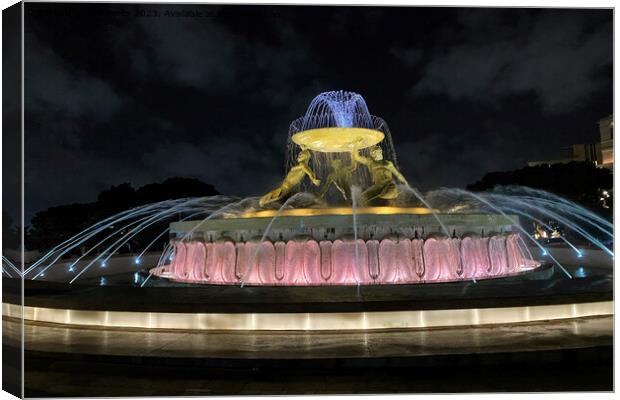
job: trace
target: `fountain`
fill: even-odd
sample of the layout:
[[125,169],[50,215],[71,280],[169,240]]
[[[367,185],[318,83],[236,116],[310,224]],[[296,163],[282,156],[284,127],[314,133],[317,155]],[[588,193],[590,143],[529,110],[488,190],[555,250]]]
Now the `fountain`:
[[[499,187],[481,194],[453,188],[442,188],[422,194],[400,171],[388,126],[381,118],[371,115],[361,95],[340,91],[320,94],[313,100],[304,116],[293,121],[289,129],[286,169],[282,183],[259,197],[239,198],[225,195],[169,200],[135,207],[104,219],[55,246],[22,270],[11,260],[3,256],[3,275],[17,300],[3,304],[3,316],[56,324],[137,329],[260,330],[353,330],[446,327],[517,323],[612,315],[613,224],[581,206],[550,193],[523,187]],[[550,229],[550,221],[557,221],[569,235],[559,237],[553,245],[536,239],[534,226]],[[147,245],[128,254],[119,254],[134,237],[148,234]],[[22,278],[27,304],[20,306]]]
[[[128,271],[142,287],[153,277],[172,283],[253,286],[332,286],[406,284],[487,280],[528,274],[546,264],[553,264],[569,279],[572,275],[525,226],[549,229],[548,221],[556,221],[579,240],[558,238],[579,260],[584,253],[578,246],[595,247],[612,259],[613,224],[578,205],[555,195],[526,187],[505,187],[483,193],[444,188],[423,195],[411,185],[399,170],[391,134],[385,121],[371,114],[362,96],[353,92],[336,91],[319,94],[312,100],[305,114],[291,123],[287,141],[286,174],[281,184],[261,197],[239,198],[224,196],[170,200],[138,207],[110,216],[51,249],[22,273],[7,259],[2,263],[5,277],[22,276],[27,279],[76,282],[85,279],[95,280],[100,285],[108,285],[112,281],[99,279],[112,271]],[[127,263],[115,259],[115,255],[133,238],[166,221],[171,223]],[[86,248],[76,260],[64,261],[72,251]],[[148,251],[163,241],[168,242],[159,255]],[[138,270],[145,272],[146,276],[136,280],[134,274]]]
[[305,115],[291,122],[288,140],[287,172],[282,184],[245,209],[222,214],[209,220],[173,222],[170,226],[171,261],[150,271],[156,276],[183,282],[228,285],[305,286],[405,284],[490,279],[522,274],[540,267],[541,263],[533,259],[522,239],[517,217],[502,212],[444,213],[430,207],[399,171],[389,129],[381,118],[371,115],[362,96],[351,92],[338,91],[322,93],[313,99]]

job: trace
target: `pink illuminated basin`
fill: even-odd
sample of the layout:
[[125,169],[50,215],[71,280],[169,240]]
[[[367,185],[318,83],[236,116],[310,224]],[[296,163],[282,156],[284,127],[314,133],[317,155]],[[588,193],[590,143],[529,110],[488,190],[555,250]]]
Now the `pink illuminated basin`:
[[241,284],[264,286],[309,286],[375,284],[403,284],[485,279],[514,275],[539,267],[540,263],[533,260],[518,234],[509,234],[486,237],[407,239],[386,238],[382,240],[325,240],[301,239],[274,242],[268,241],[235,243],[231,241],[204,242],[196,241],[174,243],[174,255],[171,264],[150,270],[154,275],[178,281],[211,284]]

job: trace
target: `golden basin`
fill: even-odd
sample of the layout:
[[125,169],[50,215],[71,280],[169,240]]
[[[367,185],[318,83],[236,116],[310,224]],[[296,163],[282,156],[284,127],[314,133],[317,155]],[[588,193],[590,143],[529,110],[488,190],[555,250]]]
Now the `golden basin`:
[[355,148],[361,149],[373,146],[381,142],[384,138],[384,133],[380,131],[371,129],[363,128],[332,127],[324,128],[312,129],[299,132],[292,136],[292,141],[299,146],[318,152],[350,152]]

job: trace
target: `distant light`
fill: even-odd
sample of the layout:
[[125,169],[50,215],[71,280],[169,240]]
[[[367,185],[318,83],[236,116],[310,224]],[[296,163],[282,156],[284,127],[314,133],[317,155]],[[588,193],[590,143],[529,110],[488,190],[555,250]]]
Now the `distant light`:
[[44,271],[43,273],[42,271],[39,275],[39,276],[44,277],[45,275]]
[[548,253],[546,249],[543,249],[542,254],[542,256],[544,256],[548,255]]
[[104,260],[103,259],[100,263],[100,265],[103,269],[104,268],[107,266],[107,262]]
[[587,276],[585,269],[583,267],[579,267],[575,272],[574,275],[579,278],[583,278]]
[[100,280],[100,286],[102,286],[106,285],[107,280],[106,279],[105,277],[101,277]]
[[139,257],[135,257],[134,262],[137,265],[141,264],[141,259]]
[[135,272],[134,275],[134,284],[137,284],[139,282],[139,278],[140,276],[138,272]]
[[169,261],[172,261],[174,258],[174,254],[170,254],[169,259]]
[[71,265],[68,269],[69,272],[74,272],[75,270],[73,265]]
[[578,258],[582,258],[583,256],[584,255],[580,252],[582,251],[577,251],[577,256]]

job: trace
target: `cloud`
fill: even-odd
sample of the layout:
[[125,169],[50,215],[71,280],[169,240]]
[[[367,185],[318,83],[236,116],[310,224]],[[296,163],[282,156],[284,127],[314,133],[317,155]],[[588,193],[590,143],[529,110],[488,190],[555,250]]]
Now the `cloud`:
[[230,32],[209,20],[178,18],[163,18],[142,18],[139,23],[129,25],[115,33],[116,37],[126,43],[135,43],[136,47],[122,47],[118,51],[125,51],[131,62],[131,71],[140,81],[156,76],[162,76],[188,86],[219,88],[226,87],[232,84],[235,78],[234,60],[240,39]]
[[398,60],[406,66],[409,67],[414,67],[419,64],[422,60],[424,54],[422,50],[413,48],[411,49],[394,47],[390,49],[390,53]]
[[[141,158],[144,165],[154,180],[161,180],[171,176],[195,177],[206,182],[215,182],[217,190],[225,194],[259,195],[282,178],[277,174],[279,164],[283,165],[280,159],[271,155],[268,148],[261,148],[249,142],[239,141],[230,141],[219,138],[213,138],[202,143],[172,142],[165,143],[144,152]],[[275,171],[272,174],[264,171]]]
[[56,113],[56,118],[69,118],[90,117],[102,120],[108,118],[122,107],[125,100],[112,86],[102,79],[71,66],[49,48],[43,46],[34,34],[27,34],[25,50],[25,74],[27,78],[24,84],[26,112],[31,113],[42,111]]
[[[229,93],[254,94],[257,88],[270,87],[274,92],[296,85],[292,81],[298,78],[300,72],[316,71],[311,60],[311,49],[286,19],[266,20],[266,30],[270,31],[272,40],[267,41],[262,38],[255,38],[236,32],[217,18],[163,18],[145,18],[136,24],[129,24],[114,32],[115,41],[130,45],[117,47],[118,55],[129,59],[130,71],[136,80],[145,82],[160,79],[173,85],[182,85],[211,93]],[[176,6],[175,11],[189,9],[193,7]]]
[[450,32],[448,42],[433,51],[430,60],[425,66],[420,80],[413,88],[413,93],[418,96],[430,94],[444,94],[455,100],[466,100],[492,104],[509,96],[535,94],[543,111],[553,114],[572,111],[610,82],[606,75],[602,76],[601,72],[612,64],[612,26],[609,20],[593,25],[585,10],[580,12],[556,12],[544,14],[539,18],[523,18],[518,29],[512,24],[500,25],[502,13],[481,14],[467,13],[461,19],[463,29],[460,33]]
[[497,120],[488,120],[483,122],[481,130],[475,133],[469,132],[464,128],[457,134],[433,130],[422,133],[413,140],[399,142],[396,150],[400,168],[408,178],[411,184],[425,190],[441,187],[459,187],[475,181],[489,171],[508,170],[522,166],[526,162],[525,154],[509,155],[515,153],[514,149],[521,149],[528,145],[527,136],[516,127]]

